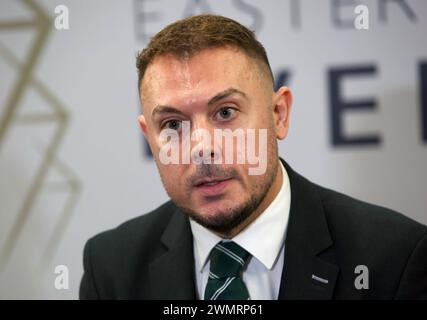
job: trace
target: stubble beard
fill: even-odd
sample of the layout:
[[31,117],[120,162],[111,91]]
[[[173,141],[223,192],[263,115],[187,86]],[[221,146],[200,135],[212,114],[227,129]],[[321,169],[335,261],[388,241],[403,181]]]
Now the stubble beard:
[[198,223],[208,229],[217,233],[225,235],[229,234],[252,216],[257,210],[260,205],[263,201],[270,190],[275,180],[278,168],[278,157],[277,152],[274,152],[274,156],[272,156],[273,162],[269,167],[267,164],[267,169],[265,174],[265,178],[258,184],[254,185],[247,199],[242,203],[234,207],[229,207],[225,209],[216,211],[216,212],[208,216],[196,211],[189,207],[175,201],[170,197],[177,207],[179,209],[185,214]]

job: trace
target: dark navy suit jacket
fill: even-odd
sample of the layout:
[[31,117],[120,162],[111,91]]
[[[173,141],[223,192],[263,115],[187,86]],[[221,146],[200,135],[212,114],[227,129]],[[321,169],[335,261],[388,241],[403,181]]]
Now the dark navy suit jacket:
[[[363,202],[314,184],[291,169],[289,165],[283,162],[289,176],[291,191],[291,206],[285,246],[285,256],[280,288],[279,299],[427,299],[427,227],[391,210]],[[129,221],[112,230],[96,235],[86,243],[84,251],[84,273],[80,288],[80,299],[196,299],[193,241],[188,217],[181,213],[170,200],[152,212]],[[369,273],[369,289],[358,289],[355,284],[356,277],[355,268],[360,265],[366,266]]]

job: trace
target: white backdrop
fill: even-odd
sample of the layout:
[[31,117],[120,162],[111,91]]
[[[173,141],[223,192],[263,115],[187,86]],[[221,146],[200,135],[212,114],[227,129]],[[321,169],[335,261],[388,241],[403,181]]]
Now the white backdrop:
[[[77,299],[82,269],[82,251],[85,241],[94,234],[155,208],[167,199],[154,164],[147,154],[137,122],[139,111],[136,83],[135,53],[145,46],[149,37],[172,21],[193,14],[209,11],[234,18],[253,29],[267,49],[274,72],[293,90],[294,96],[290,135],[280,145],[280,154],[295,169],[313,181],[361,199],[397,210],[420,222],[427,223],[427,96],[427,67],[420,67],[427,64],[427,2],[423,0],[318,1],[308,0],[229,0],[134,0],[79,0],[31,0],[26,1],[0,0],[0,294],[0,298],[51,299]],[[369,30],[354,29],[354,6],[364,4],[369,10]],[[69,10],[69,30],[54,29],[55,7],[65,4]],[[54,285],[56,265],[66,265],[69,271],[69,289],[57,290]],[[336,143],[342,139],[351,139],[360,135],[375,136],[379,143],[363,144]],[[346,107],[349,102],[363,104],[370,101],[370,106],[357,110]],[[335,84],[332,78],[339,70],[347,72]],[[341,125],[334,142],[332,131],[335,125]],[[349,69],[360,70],[357,74],[348,74]]]

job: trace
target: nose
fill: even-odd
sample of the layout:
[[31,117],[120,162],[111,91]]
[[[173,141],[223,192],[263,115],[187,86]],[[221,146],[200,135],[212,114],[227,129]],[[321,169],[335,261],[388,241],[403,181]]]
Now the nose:
[[193,122],[193,126],[191,130],[191,138],[192,142],[191,155],[191,159],[194,164],[212,164],[216,160],[218,160],[221,156],[222,151],[220,145],[215,141],[214,136],[214,132],[215,128],[206,120],[201,120]]

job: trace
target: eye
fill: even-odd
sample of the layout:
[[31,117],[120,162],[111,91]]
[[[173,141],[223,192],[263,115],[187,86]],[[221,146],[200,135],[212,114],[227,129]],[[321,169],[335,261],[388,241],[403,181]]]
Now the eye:
[[175,130],[177,131],[181,129],[181,121],[177,120],[170,120],[166,122],[165,122],[163,126],[164,128],[169,129]]
[[226,120],[230,119],[235,116],[235,114],[237,110],[231,107],[225,107],[223,108],[222,108],[218,111],[217,116],[218,116],[220,121],[222,120]]

